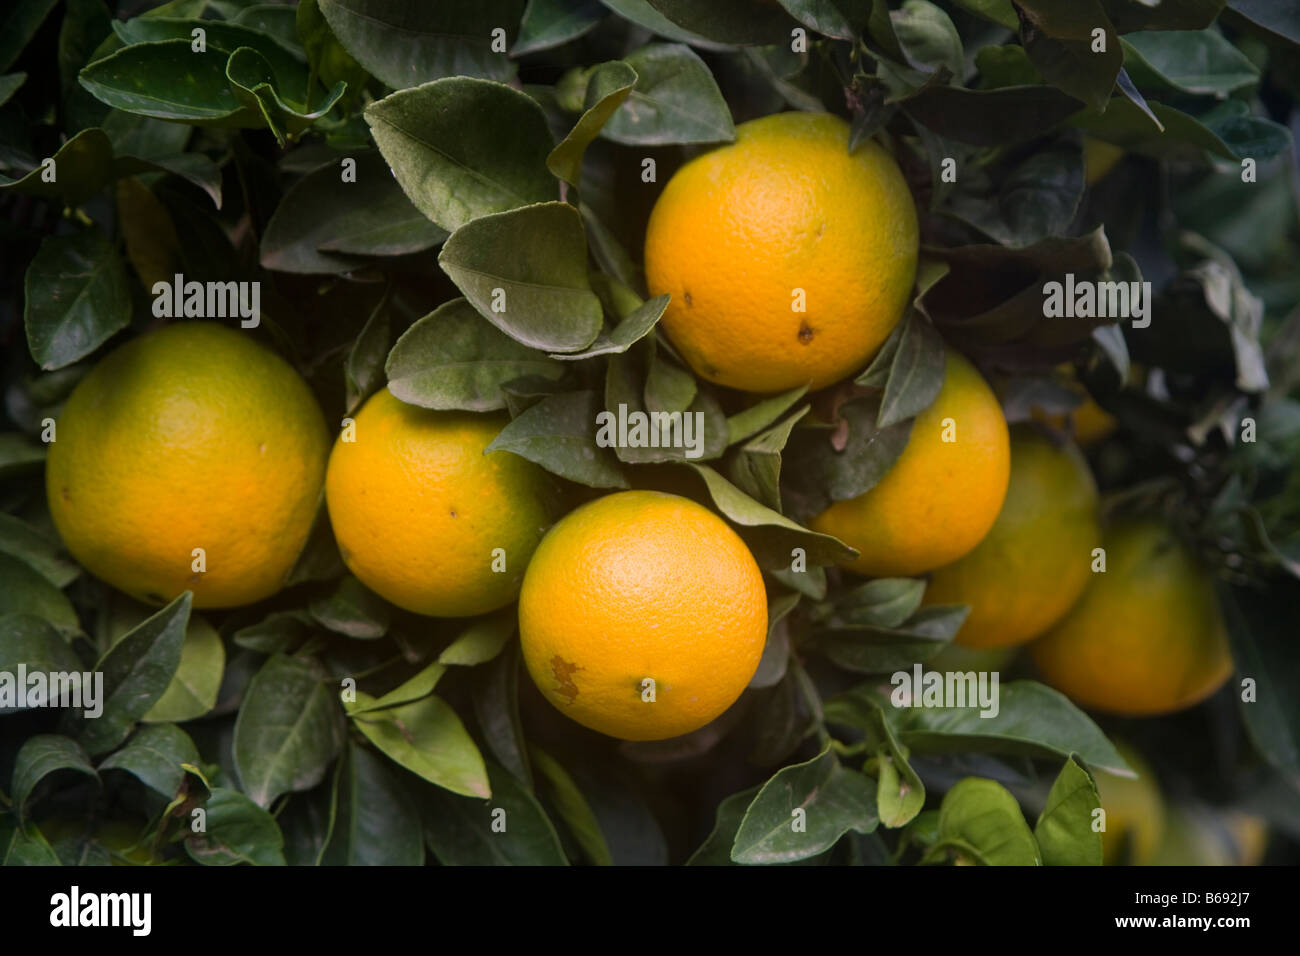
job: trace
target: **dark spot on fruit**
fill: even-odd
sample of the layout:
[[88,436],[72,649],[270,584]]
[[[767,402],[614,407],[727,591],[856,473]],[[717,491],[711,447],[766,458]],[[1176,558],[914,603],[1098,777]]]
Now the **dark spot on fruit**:
[[701,371],[707,377],[711,379],[716,378],[719,369],[707,362],[703,364]]
[[553,674],[557,684],[556,689],[558,693],[564,695],[571,702],[578,696],[579,690],[572,677],[575,672],[584,669],[577,665],[564,660],[559,655],[555,655],[550,662]]
[[65,503],[70,503],[72,499],[71,498],[70,492],[67,486],[64,486],[61,490],[60,495],[62,499]]
[[164,604],[166,599],[161,595],[156,592],[147,592],[145,596],[148,601],[157,604]]
[[801,322],[797,337],[801,344],[807,345],[812,341],[815,335],[815,330],[805,322]]
[[684,291],[684,300],[685,304],[688,308],[693,306],[693,299],[689,291]]
[[826,224],[823,222],[818,224],[815,234],[816,238],[820,238],[825,232]]

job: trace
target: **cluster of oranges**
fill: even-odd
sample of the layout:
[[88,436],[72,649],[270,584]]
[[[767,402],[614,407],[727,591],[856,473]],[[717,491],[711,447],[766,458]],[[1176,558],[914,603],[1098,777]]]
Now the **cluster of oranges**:
[[[135,597],[158,604],[190,589],[196,607],[231,607],[265,599],[282,587],[309,534],[323,492],[340,555],[357,578],[388,601],[417,614],[451,617],[485,614],[517,599],[525,664],[543,694],[576,721],[624,739],[658,739],[687,733],[716,717],[739,697],[758,667],[769,625],[764,577],[743,540],[715,513],[687,498],[647,490],[611,493],[556,519],[551,479],[537,465],[504,451],[484,452],[506,422],[504,416],[418,409],[380,390],[348,421],[330,451],[325,421],[310,390],[287,363],[233,329],[181,322],[140,337],[115,350],[85,377],[66,404],[48,460],[47,485],[52,516],[70,551],[93,573]],[[862,496],[832,503],[811,525],[856,549],[846,570],[873,577],[929,574],[927,602],[971,605],[957,642],[979,649],[1028,644],[1045,679],[1088,707],[1124,714],[1161,714],[1192,705],[1220,686],[1231,670],[1221,620],[1202,572],[1170,529],[1149,519],[1100,528],[1096,486],[1077,447],[1032,429],[1009,428],[993,390],[969,360],[949,348],[942,389],[915,421],[906,448],[885,477]],[[831,385],[863,369],[904,315],[918,267],[918,223],[908,188],[891,155],[873,142],[848,151],[848,125],[829,115],[783,114],[742,124],[735,142],[688,162],[665,187],[648,224],[644,265],[651,294],[670,293],[663,331],[698,375],[720,385],[758,394]]]

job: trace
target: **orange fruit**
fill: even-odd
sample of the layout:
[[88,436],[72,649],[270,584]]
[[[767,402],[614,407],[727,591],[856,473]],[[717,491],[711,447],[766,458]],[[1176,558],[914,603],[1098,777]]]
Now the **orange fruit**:
[[[893,157],[872,141],[848,152],[849,124],[830,114],[782,113],[740,124],[734,142],[691,160],[673,176],[654,205],[646,231],[645,268],[650,293],[672,295],[661,325],[696,373],[711,381],[746,391],[773,392],[805,384],[816,390],[839,380],[865,365],[902,317],[912,288],[918,256],[918,223],[912,197]],[[796,311],[800,289],[805,311]]]
[[1003,506],[990,531],[968,555],[933,572],[923,598],[926,604],[968,604],[971,609],[954,641],[971,648],[1011,647],[1023,644],[1042,634],[1068,611],[1090,580],[1091,550],[1100,544],[1097,489],[1086,462],[1072,443],[1060,447],[1033,427],[1012,429],[1010,478]]
[[1149,518],[1129,519],[1108,530],[1103,539],[1107,570],[1094,573],[1080,600],[1054,628],[1029,648],[1045,680],[1084,707],[1127,716],[1146,716],[1172,713],[1200,702],[1224,685],[1233,668],[1224,625],[1209,576],[1197,563],[1194,555],[1165,524]]
[[1105,812],[1105,828],[1102,832],[1103,862],[1108,865],[1151,865],[1161,843],[1165,827],[1165,805],[1157,779],[1149,766],[1131,746],[1117,741],[1115,746],[1125,761],[1137,774],[1136,778],[1120,776],[1103,771],[1093,772],[1102,808]]
[[922,573],[950,563],[971,551],[991,529],[1006,496],[1010,467],[1009,436],[1006,422],[993,391],[967,359],[950,349],[947,353],[944,384],[932,405],[917,416],[905,449],[879,483],[858,497],[834,503],[811,522],[812,529],[835,536],[859,551],[861,555],[844,566],[867,576],[904,576]]
[[537,465],[506,451],[483,452],[508,421],[505,415],[429,410],[402,402],[384,388],[371,397],[355,416],[353,441],[346,430],[335,441],[325,482],[328,510],[343,561],[362,583],[395,605],[423,615],[454,617],[482,614],[508,604],[517,595],[528,560],[549,523],[549,479]]
[[192,321],[174,323],[126,343],[109,354],[77,385],[60,415],[47,460],[46,481],[51,516],[70,552],[93,574],[139,600],[158,605],[189,589],[196,607],[234,607],[267,598],[281,588],[307,538],[319,501],[329,441],[324,419],[312,392],[291,366],[243,332],[212,323]]
[[519,609],[521,644],[528,671],[543,694],[562,712],[587,727],[627,740],[663,740],[695,730],[717,717],[739,697],[755,673],[765,645],[767,626],[766,592],[760,570],[744,542],[720,517],[690,499],[654,491],[627,491],[603,497],[578,508],[555,525],[540,544],[525,574]]

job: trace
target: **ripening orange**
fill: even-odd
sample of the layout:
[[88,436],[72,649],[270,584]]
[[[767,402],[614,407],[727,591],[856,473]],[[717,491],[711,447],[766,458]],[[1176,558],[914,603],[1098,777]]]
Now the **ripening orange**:
[[362,583],[397,606],[420,614],[443,617],[473,616],[496,609],[515,599],[534,548],[549,525],[549,479],[537,465],[507,451],[483,452],[508,421],[503,414],[435,411],[404,403],[385,388],[373,395],[355,416],[352,433],[341,433],[330,456],[325,488],[329,514],[344,563]]
[[661,326],[697,374],[712,382],[751,392],[774,392],[806,384],[817,390],[862,368],[899,322],[911,294],[919,248],[917,215],[909,189],[893,157],[870,140],[848,152],[849,125],[831,114],[799,113],[774,114],[739,125],[734,142],[691,160],[672,177],[655,204],[647,228],[644,265],[651,295],[671,294]]
[[170,324],[126,343],[109,354],[78,384],[59,416],[45,471],[51,516],[70,552],[93,574],[139,600],[159,605],[190,589],[195,607],[235,607],[270,597],[282,587],[306,541],[319,504],[329,439],[320,408],[306,383],[287,362],[254,341],[251,334],[208,322],[189,321]]
[[1190,707],[1214,693],[1229,679],[1233,666],[1223,620],[1210,577],[1170,527],[1152,518],[1130,518],[1109,529],[1103,539],[1106,571],[1094,573],[1080,600],[1054,628],[1029,647],[1044,680],[1086,708],[1127,716],[1165,715]]
[[850,569],[867,576],[908,576],[923,573],[953,562],[976,547],[993,526],[1006,494],[1010,470],[1009,436],[1006,421],[995,395],[974,366],[958,352],[947,350],[944,383],[932,405],[916,417],[907,445],[892,467],[872,489],[852,499],[835,502],[811,522],[812,529],[832,535],[859,551],[859,558],[843,563]]
[[976,548],[962,558],[933,572],[923,597],[926,604],[967,604],[971,609],[954,641],[970,648],[1018,647],[1043,633],[1069,610],[1089,582],[1093,549],[1101,544],[1097,489],[1086,461],[1074,444],[1059,444],[1034,427],[1022,425],[1012,430],[1010,482],[997,521]]
[[533,681],[552,704],[577,722],[612,736],[630,740],[658,740],[685,734],[710,722],[736,701],[755,673],[767,638],[767,604],[762,574],[746,545],[724,520],[691,499],[653,491],[626,491],[603,497],[580,507],[556,524],[538,547],[526,573],[520,598],[519,617],[523,656]]

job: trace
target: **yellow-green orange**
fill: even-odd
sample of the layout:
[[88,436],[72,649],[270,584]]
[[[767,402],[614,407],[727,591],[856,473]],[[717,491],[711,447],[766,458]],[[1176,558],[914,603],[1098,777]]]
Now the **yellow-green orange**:
[[579,723],[612,736],[632,740],[667,739],[696,729],[716,718],[740,696],[758,667],[768,630],[765,590],[760,570],[743,541],[719,516],[687,498],[651,491],[627,491],[603,497],[578,508],[554,526],[538,548],[526,574],[520,598],[520,632],[525,663],[535,683],[553,705]]
[[992,528],[975,549],[957,561],[934,572],[923,597],[926,604],[968,604],[971,610],[955,639],[957,643],[974,648],[1010,647],[1023,644],[1042,634],[1069,610],[1089,581],[1092,550],[1100,545],[1097,490],[1086,462],[1073,444],[1059,446],[1031,426],[1012,430],[1010,479],[1004,503]]
[[1087,708],[1128,716],[1162,715],[1190,707],[1216,691],[1228,678],[1233,669],[1224,626],[1211,581],[1192,553],[1169,527],[1153,519],[1129,519],[1108,530],[1103,539],[1106,571],[1094,573],[1080,600],[1054,628],[1031,646],[1031,654],[1046,681]]
[[893,157],[869,141],[848,153],[849,125],[831,114],[783,113],[747,122],[737,127],[735,142],[691,160],[671,178],[652,211],[646,235],[645,266],[650,293],[672,295],[661,324],[696,373],[716,383],[748,391],[772,392],[806,384],[819,389],[861,368],[898,323],[912,289],[918,253],[918,224],[912,197]]
[[356,415],[353,426],[340,434],[331,453],[326,481],[326,495],[331,522],[344,562],[363,584],[398,606],[423,615],[454,617],[481,614],[506,605],[517,595],[527,562],[548,525],[548,478],[535,464],[506,451],[483,452],[507,421],[504,415],[429,410],[405,403],[384,389],[373,395]]
[[1091,136],[1083,136],[1083,155],[1086,185],[1091,186],[1102,180],[1118,163],[1126,153],[1123,148]]
[[1165,804],[1154,772],[1132,747],[1122,742],[1116,742],[1116,748],[1137,777],[1125,777],[1098,770],[1094,775],[1102,808],[1105,812],[1105,828],[1102,832],[1103,862],[1109,865],[1146,865],[1151,864],[1163,837],[1165,825]]
[[1010,467],[1008,428],[997,399],[977,370],[961,355],[949,349],[943,386],[931,406],[917,416],[906,447],[885,476],[865,494],[833,504],[812,521],[812,529],[836,536],[861,553],[845,566],[869,576],[905,576],[929,571],[955,561],[973,549],[991,529],[1006,496]]
[[266,598],[281,588],[305,542],[319,502],[329,441],[324,419],[312,393],[291,366],[244,333],[211,323],[179,322],[137,338],[111,352],[78,384],[60,415],[46,465],[47,490],[52,517],[70,552],[92,573],[138,599],[157,605],[191,589],[196,607],[232,607]]

